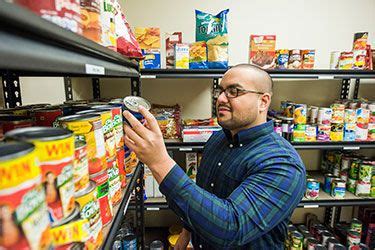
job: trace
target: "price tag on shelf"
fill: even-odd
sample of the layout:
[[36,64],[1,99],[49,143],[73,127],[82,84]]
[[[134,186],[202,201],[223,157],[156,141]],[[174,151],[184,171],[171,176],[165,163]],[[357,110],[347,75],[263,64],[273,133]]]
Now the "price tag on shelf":
[[85,64],[85,69],[87,74],[104,75],[105,73],[105,68],[101,66],[93,65],[89,64]]
[[318,78],[320,80],[330,80],[334,79],[334,76],[332,75],[319,75]]
[[146,209],[146,210],[151,211],[158,211],[161,209],[156,207],[155,208],[151,207],[147,208]]
[[146,79],[155,79],[156,77],[156,75],[141,75],[141,78]]
[[348,147],[343,147],[343,150],[358,150],[361,148],[358,146],[346,146]]
[[179,148],[179,151],[184,152],[188,152],[193,151],[193,148],[183,147]]
[[302,207],[307,208],[319,208],[319,205],[305,205]]

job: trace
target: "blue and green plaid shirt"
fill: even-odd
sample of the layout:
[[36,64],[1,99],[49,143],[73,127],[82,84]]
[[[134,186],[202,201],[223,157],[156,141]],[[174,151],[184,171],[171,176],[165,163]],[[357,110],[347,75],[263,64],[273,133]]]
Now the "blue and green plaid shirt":
[[198,169],[196,184],[191,180],[178,165],[175,165],[162,182],[159,189],[166,197],[169,205],[182,219],[186,227],[192,232],[193,244],[196,249],[283,249],[284,242],[287,232],[287,227],[291,214],[302,198],[305,188],[305,168],[297,152],[288,142],[273,131],[273,123],[271,121],[261,125],[242,131],[233,137],[225,130],[218,132],[212,136],[205,146],[201,163]]

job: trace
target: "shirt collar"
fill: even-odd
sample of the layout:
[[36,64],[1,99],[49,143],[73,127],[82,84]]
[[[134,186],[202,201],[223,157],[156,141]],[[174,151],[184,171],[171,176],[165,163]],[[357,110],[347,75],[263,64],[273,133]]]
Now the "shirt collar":
[[273,132],[273,120],[269,121],[254,127],[248,129],[242,130],[232,137],[232,136],[229,130],[225,129],[223,129],[224,132],[227,139],[230,144],[230,145],[237,146],[242,146],[243,144],[247,144],[259,137],[269,134]]

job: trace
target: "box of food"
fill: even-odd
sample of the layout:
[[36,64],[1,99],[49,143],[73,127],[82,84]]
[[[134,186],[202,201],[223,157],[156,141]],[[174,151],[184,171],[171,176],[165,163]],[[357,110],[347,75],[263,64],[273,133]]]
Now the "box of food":
[[198,159],[197,154],[196,152],[192,152],[190,153],[186,153],[186,173],[189,177],[190,178],[195,181],[196,177],[198,164]]
[[315,58],[315,50],[302,50],[302,69],[312,69],[314,68]]
[[197,42],[193,43],[190,44],[189,53],[189,68],[192,69],[203,69],[208,68],[207,63],[207,46],[206,42],[202,41],[201,42]]
[[276,36],[274,35],[251,35],[250,38],[250,47],[249,52],[250,50],[249,59],[249,64],[253,64],[265,69],[274,68],[275,66],[275,59],[276,55],[275,50],[276,40]]
[[365,50],[353,50],[353,69],[365,69],[366,67],[366,57],[367,51]]
[[141,49],[159,49],[161,48],[160,39],[160,29],[155,27],[136,27],[135,30],[135,35]]
[[291,69],[301,69],[302,65],[302,59],[301,50],[297,49],[292,49],[294,50],[290,50],[289,57],[288,68]]
[[279,49],[281,50],[277,50],[276,55],[276,67],[279,69],[286,69],[288,68],[289,54],[289,50],[287,49]]
[[207,142],[207,141],[214,132],[222,130],[221,129],[221,127],[213,126],[199,126],[195,127],[185,127],[182,132],[183,143],[184,142]]
[[145,165],[144,172],[145,185],[145,189],[146,197],[150,198],[154,197],[154,178],[152,174],[150,169]]
[[166,68],[174,68],[175,66],[175,44],[181,44],[182,42],[182,32],[175,32],[171,34],[166,33]]
[[182,43],[180,44],[175,44],[175,68],[178,69],[189,69],[189,45],[187,44]]
[[353,45],[353,50],[365,50],[367,45],[368,37],[368,32],[359,32],[354,34]]
[[353,52],[349,51],[351,52],[341,52],[339,59],[339,69],[352,69],[353,65],[353,59],[354,55]]
[[142,49],[142,54],[144,55],[144,59],[140,61],[140,68],[143,69],[160,69],[161,67],[161,56],[160,49]]

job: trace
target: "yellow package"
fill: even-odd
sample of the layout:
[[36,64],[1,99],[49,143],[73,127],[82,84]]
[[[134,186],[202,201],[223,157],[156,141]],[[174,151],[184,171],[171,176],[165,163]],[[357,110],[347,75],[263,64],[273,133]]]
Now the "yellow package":
[[189,65],[190,69],[203,69],[207,68],[207,46],[206,42],[202,41],[203,42],[198,42],[192,43],[190,44],[189,53]]
[[189,45],[187,44],[176,44],[175,47],[175,68],[178,69],[189,69]]
[[135,30],[135,36],[139,44],[141,49],[159,49],[161,48],[160,39],[160,29],[155,27],[136,27]]

